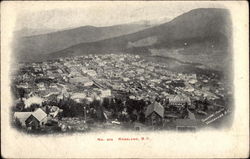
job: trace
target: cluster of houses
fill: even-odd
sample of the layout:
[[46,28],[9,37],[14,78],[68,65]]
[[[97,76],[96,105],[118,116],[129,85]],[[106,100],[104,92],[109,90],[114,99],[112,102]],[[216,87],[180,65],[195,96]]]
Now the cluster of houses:
[[[219,99],[215,92],[220,93],[218,89],[213,92],[209,89],[208,79],[203,79],[203,81],[199,81],[195,73],[189,74],[177,73],[169,71],[165,65],[151,62],[144,59],[137,55],[121,54],[122,55],[114,54],[107,54],[103,55],[90,55],[78,57],[62,58],[55,62],[32,63],[27,69],[33,69],[31,70],[26,70],[26,72],[19,75],[22,81],[28,81],[26,82],[17,83],[17,87],[21,87],[27,89],[42,91],[47,92],[60,91],[56,83],[60,83],[70,87],[68,91],[77,92],[74,86],[86,87],[90,87],[94,86],[129,92],[129,93],[133,95],[138,99],[144,99],[149,98],[154,99],[157,97],[164,98],[172,94],[182,94],[198,100],[204,98],[211,100]],[[46,79],[40,80],[33,85],[34,81],[42,77]],[[205,81],[206,87],[204,84]]]
[[58,117],[58,114],[62,112],[63,110],[58,108],[57,106],[47,106],[43,107],[39,107],[34,110],[35,111],[29,112],[14,112],[13,116],[15,124],[19,124],[19,126],[27,129],[28,130],[36,130],[42,128],[44,128],[46,123],[49,121],[54,119]]
[[[186,110],[188,114],[186,118],[177,118],[177,117],[173,115],[174,116],[167,115],[164,107],[159,103],[155,101],[151,104],[147,106],[147,108],[145,112],[145,117],[146,119],[145,124],[139,123],[140,122],[135,122],[134,125],[135,130],[146,130],[150,128],[151,129],[164,129],[164,127],[166,127],[170,125],[172,125],[172,128],[170,129],[174,129],[178,131],[184,131],[188,130],[195,131],[204,125],[201,121],[201,120],[196,119],[194,113],[192,113],[187,107]],[[170,123],[168,119],[175,119]],[[180,106],[181,103],[175,103],[179,106]]]
[[[38,63],[32,63],[25,65],[20,69],[20,73],[15,75],[15,85],[17,89],[21,88],[27,91],[24,100],[26,106],[34,100],[42,102],[51,100],[55,96],[58,102],[66,97],[71,99],[78,103],[85,101],[91,102],[95,100],[101,101],[105,98],[113,98],[120,96],[124,96],[124,92],[129,95],[129,99],[138,100],[151,101],[152,104],[148,106],[145,112],[146,121],[147,125],[164,125],[164,118],[174,118],[177,125],[184,125],[179,128],[181,129],[186,126],[184,123],[194,125],[197,121],[192,113],[189,109],[194,109],[192,101],[205,99],[210,100],[214,100],[218,99],[218,93],[223,90],[219,85],[217,90],[210,89],[208,80],[204,77],[200,80],[195,73],[188,74],[173,72],[167,69],[167,65],[152,62],[144,59],[137,55],[121,54],[106,54],[102,55],[89,55],[78,57],[61,58],[57,60]],[[45,116],[42,109],[40,108],[32,112],[15,112],[15,118],[20,118],[20,122],[24,125],[30,126],[34,122],[35,127],[41,126],[46,123],[44,118],[38,116]],[[188,118],[182,119],[174,114],[166,113],[166,107],[170,107],[173,111],[186,111]],[[161,99],[156,102],[157,98]],[[46,112],[47,116],[50,115]]]
[[[189,109],[191,105],[190,99],[186,97],[186,98],[177,95],[169,98],[169,102],[168,106],[176,108],[179,110],[187,111],[187,116],[183,118],[175,115],[175,111],[171,113],[173,114],[169,114],[166,109],[166,106],[164,106],[160,103],[156,101],[153,102],[147,106],[144,113],[145,115],[145,123],[141,123],[136,121],[133,123],[135,130],[161,129],[164,129],[164,126],[168,126],[170,120],[174,126],[172,129],[181,130],[195,130],[203,125],[200,120],[196,119],[195,115]],[[56,106],[46,106],[42,107],[41,102],[42,100],[37,97],[31,97],[31,99],[27,99],[24,101],[30,101],[25,103],[27,108],[31,104],[36,100],[36,104],[40,107],[32,112],[15,112],[13,116],[15,121],[18,120],[21,126],[31,130],[43,128],[48,121],[57,117],[57,115],[63,111]],[[83,103],[83,99],[86,99],[86,95],[82,93],[75,93],[70,97],[74,100],[79,103]],[[107,121],[110,116],[110,112],[106,111],[102,111],[102,115]],[[105,98],[111,94],[110,90],[106,90],[101,92],[101,93]],[[120,121],[116,121],[112,124],[120,124]],[[122,113],[127,114],[126,109]],[[86,113],[82,115],[86,115]]]
[[14,115],[14,119],[17,123],[17,119],[19,121],[22,127],[26,127],[28,129],[37,129],[45,125],[47,122],[48,117],[46,113],[40,108],[39,108],[33,112],[15,112]]

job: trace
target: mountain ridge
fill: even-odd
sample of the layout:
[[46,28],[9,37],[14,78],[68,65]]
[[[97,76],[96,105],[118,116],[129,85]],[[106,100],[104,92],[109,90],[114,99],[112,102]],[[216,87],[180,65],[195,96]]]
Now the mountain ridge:
[[[97,50],[104,50],[101,48],[107,49],[111,48],[115,49],[121,47],[122,44],[123,50],[125,45],[129,42],[133,42],[141,39],[154,36],[158,36],[158,39],[162,42],[156,46],[161,46],[163,42],[169,43],[164,46],[171,45],[178,45],[174,42],[182,41],[186,41],[190,39],[194,41],[207,40],[212,39],[216,41],[222,41],[226,39],[229,33],[224,31],[220,23],[216,29],[211,29],[211,27],[206,27],[212,23],[220,22],[221,18],[215,22],[202,23],[202,26],[196,26],[192,24],[188,27],[180,28],[184,26],[182,26],[176,29],[176,23],[178,23],[180,16],[185,16],[185,14],[195,13],[200,10],[204,10],[204,9],[197,9],[184,14],[177,17],[171,21],[152,28],[148,28],[138,32],[120,36],[95,42],[77,44],[68,48],[51,54],[58,55],[64,53],[68,51],[74,51],[74,49],[78,50],[94,52],[92,51]],[[211,8],[205,9],[207,12],[202,14],[208,17],[211,17]],[[224,12],[224,9],[212,9],[212,10]],[[189,30],[187,31],[183,29]],[[75,54],[79,55],[78,53]]]
[[92,42],[101,40],[131,33],[150,27],[150,26],[143,24],[121,24],[119,25],[109,26],[105,27],[85,26],[79,27],[72,29],[62,30],[46,34],[43,34],[25,37],[20,37],[15,39],[14,44],[14,49],[16,56],[17,54],[17,59],[23,56],[31,56],[29,57],[38,56],[43,56],[43,54],[47,54],[53,52],[58,51],[83,42]]
[[165,57],[171,54],[171,58],[175,56],[187,62],[203,63],[212,66],[214,61],[216,67],[221,64],[221,60],[225,60],[227,55],[230,53],[231,37],[231,26],[230,13],[227,9],[217,8],[198,8],[180,15],[168,22],[134,32],[126,34],[95,41],[81,43],[47,54],[42,55],[36,58],[36,60],[43,60],[62,57],[73,56],[78,56],[88,54],[120,53],[121,52],[126,53],[139,54],[147,56],[152,56],[152,48],[159,55]]

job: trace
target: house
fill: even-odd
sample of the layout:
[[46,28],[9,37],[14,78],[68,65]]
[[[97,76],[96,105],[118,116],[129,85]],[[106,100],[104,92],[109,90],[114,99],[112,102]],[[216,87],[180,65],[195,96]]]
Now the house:
[[133,125],[133,129],[137,131],[144,131],[148,130],[147,126],[143,124],[138,122],[134,122]]
[[105,110],[104,109],[103,113],[106,120],[109,120],[107,119],[112,118],[112,112]]
[[55,118],[59,113],[63,111],[63,110],[56,106],[51,106],[50,110],[48,111],[50,111],[49,114],[51,117]]
[[95,100],[91,97],[86,97],[87,104],[88,103],[90,103],[94,101]]
[[190,85],[189,85],[185,87],[184,91],[189,92],[194,92],[195,89]]
[[164,107],[159,103],[155,101],[156,102],[154,102],[147,107],[145,114],[146,119],[146,123],[150,125],[160,125],[162,124],[162,120],[164,117]]
[[144,81],[145,79],[142,75],[141,77],[140,75],[139,80]]
[[72,93],[71,100],[72,98],[75,102],[79,103],[86,98],[86,94],[84,93],[74,93],[73,95]]
[[190,98],[179,94],[180,95],[171,96],[169,99],[169,104],[175,106],[182,106],[186,104],[189,105],[191,105],[191,101]]
[[64,72],[60,69],[57,69],[57,72],[61,74]]
[[49,70],[47,72],[47,76],[53,76],[53,72]]
[[144,73],[144,69],[139,68],[141,69],[136,69],[137,73],[140,74]]
[[196,119],[195,114],[191,112],[191,111],[187,109],[188,113],[188,118],[194,120]]
[[89,79],[85,79],[83,82],[82,80],[83,86],[88,87],[93,85],[95,83],[93,81]]
[[25,121],[25,123],[27,127],[31,127],[33,129],[39,128],[40,127],[47,123],[47,114],[40,108],[39,108],[33,112]]
[[25,99],[24,98],[25,108],[26,108],[30,107],[32,104],[36,104],[41,106],[43,101],[44,101],[44,99],[37,96],[32,96],[32,97]]
[[25,89],[29,88],[29,86],[27,82],[23,83],[18,84],[20,85],[16,85],[18,89],[19,88],[27,88]]
[[202,91],[210,91],[210,87],[208,86],[202,86]]
[[41,90],[45,90],[45,84],[42,82],[41,82],[37,84],[38,89]]
[[154,83],[158,83],[157,84],[161,83],[161,79],[151,79],[150,81]]
[[97,75],[96,71],[92,70],[87,70],[86,72],[88,75],[93,77]]
[[148,66],[147,69],[151,71],[154,71],[154,67],[152,66]]
[[56,83],[50,83],[49,87],[52,88],[56,88],[57,89],[58,88]]
[[125,77],[124,76],[123,81],[125,81],[126,82],[130,80],[129,78]]
[[199,126],[200,126],[200,122],[198,120],[192,119],[176,119],[174,122],[174,123],[176,126],[176,130],[179,131],[196,131]]
[[101,90],[101,94],[100,97],[105,98],[106,97],[110,97],[111,95],[111,90],[109,89],[105,89],[107,90]]
[[22,127],[25,127],[26,126],[25,122],[27,119],[32,113],[33,112],[15,112],[14,114],[14,118],[15,120],[19,120],[19,122],[20,122]]
[[92,80],[91,80],[87,77],[73,77],[75,78],[70,78],[69,81],[70,83],[75,84],[83,84],[86,88],[88,86],[92,86],[94,84]]
[[47,114],[40,108],[37,109],[33,112],[15,112],[14,115],[14,119],[19,121],[22,127],[28,127],[37,128],[47,123]]

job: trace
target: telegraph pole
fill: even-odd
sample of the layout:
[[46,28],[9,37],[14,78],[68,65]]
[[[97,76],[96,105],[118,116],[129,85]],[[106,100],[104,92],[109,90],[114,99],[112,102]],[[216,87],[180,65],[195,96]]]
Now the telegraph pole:
[[84,106],[84,123],[86,123],[86,106]]

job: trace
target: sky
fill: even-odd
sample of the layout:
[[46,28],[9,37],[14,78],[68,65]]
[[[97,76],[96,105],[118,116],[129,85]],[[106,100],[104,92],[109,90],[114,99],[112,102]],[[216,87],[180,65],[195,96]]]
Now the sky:
[[108,26],[127,23],[135,22],[143,20],[151,20],[164,19],[171,20],[177,16],[196,8],[222,8],[224,7],[222,3],[210,2],[174,2],[166,1],[168,2],[160,1],[156,2],[150,1],[143,1],[137,2],[133,1],[127,2],[123,1],[117,2],[110,1],[100,2],[81,2],[77,1],[69,2],[62,2],[56,1],[52,2],[46,1],[48,2],[38,2],[28,3],[24,6],[25,2],[15,7],[18,14],[16,22],[16,29],[14,30],[19,30],[23,28],[42,29],[55,29],[59,30],[64,29],[71,28],[88,25],[97,26]]

